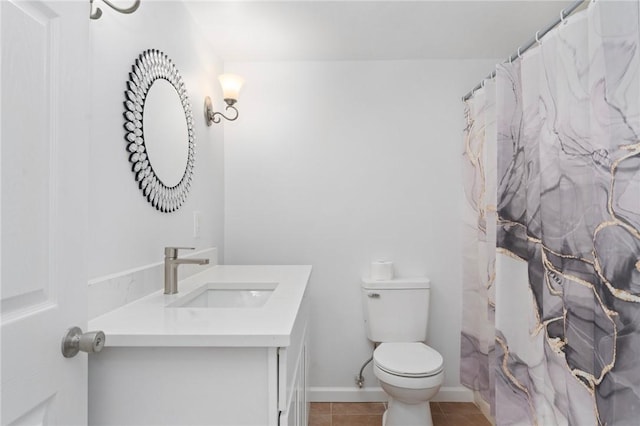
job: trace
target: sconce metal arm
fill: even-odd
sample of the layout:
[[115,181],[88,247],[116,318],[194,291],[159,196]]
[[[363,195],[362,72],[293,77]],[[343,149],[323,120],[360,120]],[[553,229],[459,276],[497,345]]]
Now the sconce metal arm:
[[234,105],[237,101],[234,99],[223,99],[227,104],[225,111],[231,110],[235,111],[235,116],[229,117],[220,112],[214,112],[211,100],[208,95],[205,99],[205,112],[206,122],[209,127],[213,123],[220,123],[222,118],[223,118],[229,121],[233,121],[237,119],[239,115],[239,111],[237,109]]
[[239,115],[239,113],[235,106],[231,105],[227,105],[225,109],[225,111],[230,109],[234,111],[235,111],[235,116],[232,118],[229,117],[220,112],[213,112],[210,118],[213,123],[220,123],[221,119],[221,117],[229,121],[233,121],[237,119]]
[[[120,8],[116,6],[107,0],[102,0],[105,4],[113,9],[118,12],[125,14],[130,14],[134,12],[139,8],[141,0],[135,0],[133,5],[127,8]],[[92,19],[99,19],[102,15],[102,10],[97,6],[95,12],[91,12],[90,17]],[[90,0],[91,10],[93,10],[93,4],[94,0]]]

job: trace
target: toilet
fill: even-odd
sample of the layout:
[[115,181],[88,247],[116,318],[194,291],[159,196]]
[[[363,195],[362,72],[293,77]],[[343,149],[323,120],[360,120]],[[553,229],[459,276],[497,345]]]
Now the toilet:
[[429,402],[438,392],[444,380],[443,358],[436,350],[426,345],[429,306],[430,280],[423,277],[412,279],[395,279],[382,281],[363,279],[361,288],[365,322],[368,338],[378,344],[373,355],[373,370],[388,398],[388,407],[383,418],[383,426],[433,426]]

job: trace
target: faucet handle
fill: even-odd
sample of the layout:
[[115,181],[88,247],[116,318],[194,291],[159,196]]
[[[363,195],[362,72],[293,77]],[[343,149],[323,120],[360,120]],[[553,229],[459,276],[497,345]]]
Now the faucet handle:
[[165,247],[164,250],[165,257],[176,258],[177,258],[178,254],[178,250],[195,250],[195,247]]

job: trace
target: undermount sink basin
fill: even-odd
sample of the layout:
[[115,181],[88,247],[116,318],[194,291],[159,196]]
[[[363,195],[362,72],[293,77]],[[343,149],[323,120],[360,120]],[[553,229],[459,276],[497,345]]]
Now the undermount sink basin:
[[200,308],[258,308],[263,306],[270,297],[277,286],[277,283],[263,283],[231,284],[209,283],[199,288],[171,303],[167,307]]

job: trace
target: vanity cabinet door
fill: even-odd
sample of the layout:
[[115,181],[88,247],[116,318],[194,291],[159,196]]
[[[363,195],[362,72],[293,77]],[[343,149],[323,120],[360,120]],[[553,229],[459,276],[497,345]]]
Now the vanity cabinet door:
[[296,382],[297,399],[297,425],[302,426],[306,426],[308,421],[307,398],[307,385],[306,387],[307,379],[307,350],[306,345],[303,345],[298,372],[298,378]]
[[299,426],[298,417],[298,407],[297,394],[298,393],[294,392],[290,407],[289,406],[290,412],[290,416],[289,414],[288,419],[287,426]]
[[284,394],[286,397],[286,409],[280,414],[279,426],[307,426],[308,422],[307,382],[307,367],[308,363],[307,358],[306,333],[302,340],[302,344],[299,351],[296,355],[297,362],[292,372],[293,376],[290,381],[290,385]]
[[308,354],[307,355],[308,335],[308,304],[303,300],[298,317],[291,334],[291,344],[286,347],[278,348],[278,410],[280,411],[279,426],[308,426],[307,378]]
[[282,413],[279,422],[280,426],[307,426],[307,420],[306,385],[306,348],[304,345],[299,357],[299,362],[295,372],[295,376],[292,387],[289,394],[290,399],[288,403],[286,411]]

